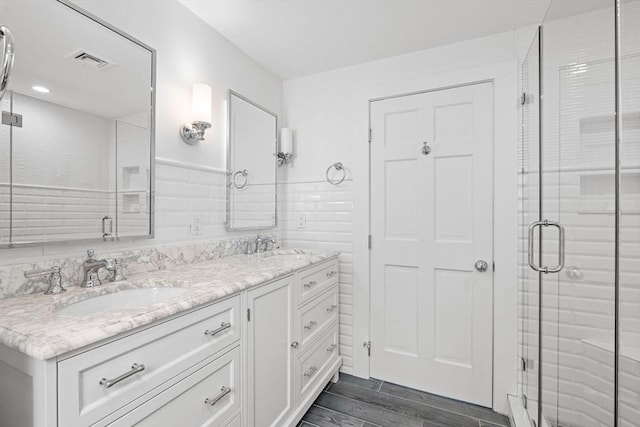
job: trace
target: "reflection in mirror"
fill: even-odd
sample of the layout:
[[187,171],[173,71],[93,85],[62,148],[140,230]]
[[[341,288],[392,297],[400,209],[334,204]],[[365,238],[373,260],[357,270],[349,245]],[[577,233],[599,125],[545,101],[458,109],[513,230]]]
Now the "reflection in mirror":
[[1,23],[10,28],[14,36],[16,49],[14,66],[6,94],[0,103],[3,116],[14,118],[13,123],[0,125],[0,247],[84,239],[117,239],[121,237],[151,235],[153,120],[154,51],[65,2],[46,0],[19,1],[11,0],[0,4]]
[[231,90],[229,96],[229,132],[227,198],[227,229],[235,230],[266,229],[276,227],[276,170],[277,116]]

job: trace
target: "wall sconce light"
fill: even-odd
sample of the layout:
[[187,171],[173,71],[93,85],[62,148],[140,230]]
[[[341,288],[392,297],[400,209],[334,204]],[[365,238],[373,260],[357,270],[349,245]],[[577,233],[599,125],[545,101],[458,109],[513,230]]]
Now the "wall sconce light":
[[280,132],[280,143],[279,150],[277,154],[277,161],[279,167],[287,163],[291,158],[293,154],[293,131],[289,128],[282,128]]
[[211,86],[199,83],[193,84],[192,105],[192,112],[193,122],[182,124],[180,128],[180,134],[184,142],[189,145],[193,145],[200,141],[204,140],[204,136],[205,130],[211,127]]

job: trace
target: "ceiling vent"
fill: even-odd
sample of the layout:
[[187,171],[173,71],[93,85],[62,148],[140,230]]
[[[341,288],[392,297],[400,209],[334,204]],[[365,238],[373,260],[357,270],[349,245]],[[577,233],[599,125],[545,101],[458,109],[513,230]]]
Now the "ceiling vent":
[[85,66],[98,70],[103,70],[110,67],[115,65],[114,62],[83,49],[80,49],[69,54],[65,56],[65,57],[73,60]]

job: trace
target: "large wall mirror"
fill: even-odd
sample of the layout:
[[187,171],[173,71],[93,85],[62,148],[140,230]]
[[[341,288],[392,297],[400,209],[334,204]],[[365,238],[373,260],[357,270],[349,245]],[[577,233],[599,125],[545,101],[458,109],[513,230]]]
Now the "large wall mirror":
[[0,247],[9,247],[78,240],[108,240],[153,235],[153,225],[154,89],[155,51],[65,1],[42,0],[0,2],[0,23],[10,29],[15,41],[15,57],[7,91],[0,102],[3,120],[0,130]]
[[228,230],[256,230],[276,227],[276,176],[277,120],[278,116],[235,92],[229,91],[229,128],[227,198],[227,218],[226,225]]

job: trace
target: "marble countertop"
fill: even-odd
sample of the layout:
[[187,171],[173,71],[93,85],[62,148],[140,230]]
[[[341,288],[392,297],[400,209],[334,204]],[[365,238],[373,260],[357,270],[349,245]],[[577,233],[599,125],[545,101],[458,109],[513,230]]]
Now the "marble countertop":
[[[0,343],[36,359],[46,360],[168,317],[181,312],[212,302],[336,256],[338,252],[331,251],[327,252],[289,249],[280,249],[265,255],[239,255],[132,276],[121,282],[105,282],[100,286],[88,289],[77,286],[69,287],[67,292],[59,295],[34,294],[0,300]],[[142,306],[128,306],[87,314],[67,314],[61,309],[74,303],[98,296],[133,289],[154,287],[178,287],[187,289],[182,294]]]

